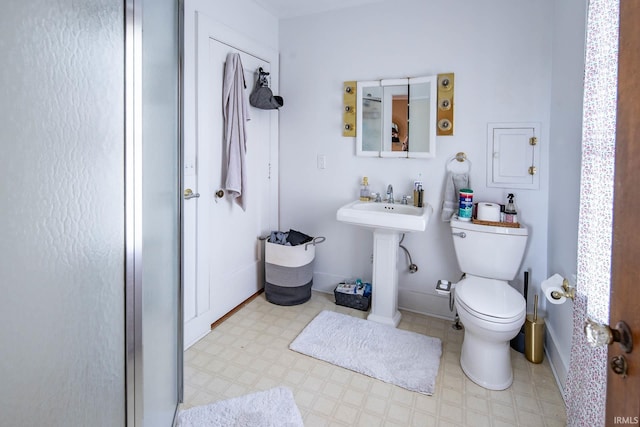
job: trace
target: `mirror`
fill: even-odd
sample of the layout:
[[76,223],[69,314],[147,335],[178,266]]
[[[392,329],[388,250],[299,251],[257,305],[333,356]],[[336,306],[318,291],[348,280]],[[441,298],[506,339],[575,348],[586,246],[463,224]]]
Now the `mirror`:
[[356,110],[358,112],[357,129],[356,135],[362,135],[356,138],[360,140],[359,147],[363,153],[379,153],[382,149],[382,119],[383,115],[382,104],[382,88],[377,81],[375,85],[363,85],[362,89],[359,81],[357,90],[358,98]]
[[404,79],[388,79],[376,81],[362,81],[357,83],[357,102],[356,111],[358,115],[357,126],[357,155],[372,157],[435,157],[436,113],[436,93],[437,75],[416,78]]

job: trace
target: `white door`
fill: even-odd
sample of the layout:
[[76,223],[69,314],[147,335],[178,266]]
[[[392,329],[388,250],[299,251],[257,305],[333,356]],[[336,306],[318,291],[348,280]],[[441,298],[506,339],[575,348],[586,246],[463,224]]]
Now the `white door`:
[[[265,60],[232,46],[227,40],[221,41],[215,37],[216,26],[210,19],[199,13],[196,66],[196,130],[193,152],[185,148],[185,189],[189,188],[200,196],[185,201],[185,347],[190,345],[210,331],[210,325],[261,289],[263,284],[262,245],[258,238],[277,228],[277,182],[276,178],[277,136],[277,111],[250,108],[250,119],[247,123],[247,188],[243,192],[246,202],[245,212],[226,193],[221,197],[215,194],[224,188],[224,165],[226,161],[226,147],[224,141],[224,131],[222,90],[224,67],[227,54],[233,51],[240,54],[245,76],[247,100],[252,89],[260,66],[268,73],[272,66]],[[189,162],[190,155],[195,162]]]

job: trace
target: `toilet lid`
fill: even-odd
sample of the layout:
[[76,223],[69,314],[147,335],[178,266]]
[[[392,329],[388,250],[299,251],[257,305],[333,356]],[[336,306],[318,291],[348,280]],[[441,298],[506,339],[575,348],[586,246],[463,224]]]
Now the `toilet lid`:
[[486,316],[497,319],[512,319],[521,316],[526,309],[525,299],[519,293],[506,282],[490,279],[486,279],[470,276],[468,276],[455,286],[455,296],[457,300],[467,308],[477,313],[482,317]]

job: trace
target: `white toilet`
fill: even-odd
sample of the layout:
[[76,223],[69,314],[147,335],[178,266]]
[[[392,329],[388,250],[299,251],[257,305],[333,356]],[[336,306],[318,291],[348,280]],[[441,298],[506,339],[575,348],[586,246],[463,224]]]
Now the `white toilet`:
[[524,255],[528,234],[527,227],[514,228],[482,225],[459,220],[454,216],[450,223],[455,250],[459,266],[466,277],[455,285],[455,306],[460,319],[465,328],[460,363],[464,372],[472,381],[485,388],[493,390],[503,390],[511,385],[513,378],[510,356],[510,340],[516,336],[524,323],[526,315],[526,305],[523,296],[508,284],[508,280],[512,280],[517,274]]

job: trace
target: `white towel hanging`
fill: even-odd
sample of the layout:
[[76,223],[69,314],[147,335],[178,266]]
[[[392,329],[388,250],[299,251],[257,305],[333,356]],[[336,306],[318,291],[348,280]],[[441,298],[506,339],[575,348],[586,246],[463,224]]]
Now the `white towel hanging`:
[[459,152],[447,162],[446,169],[446,173],[442,207],[441,220],[445,222],[449,222],[454,214],[456,214],[459,204],[459,191],[463,188],[470,188],[470,176],[471,162],[464,152]]
[[246,170],[246,144],[247,138],[245,122],[250,119],[249,112],[249,105],[246,98],[245,89],[244,73],[239,53],[229,53],[226,59],[223,89],[223,109],[225,124],[225,139],[227,158],[225,181],[225,190],[233,197],[243,210],[246,210],[247,175]]

